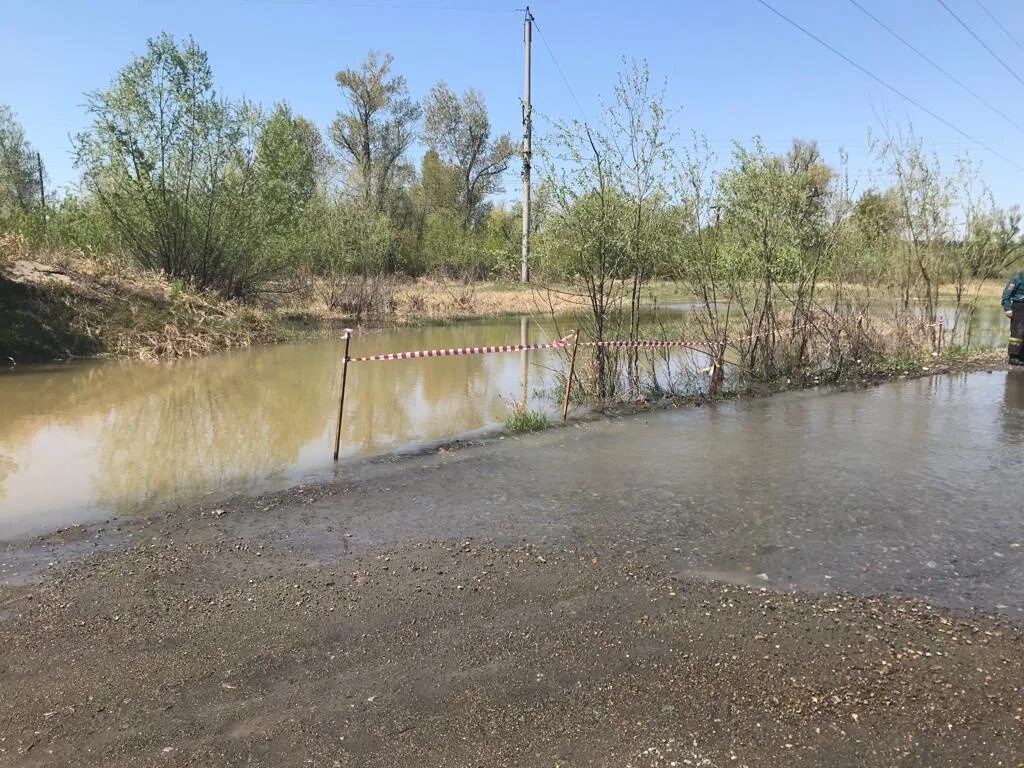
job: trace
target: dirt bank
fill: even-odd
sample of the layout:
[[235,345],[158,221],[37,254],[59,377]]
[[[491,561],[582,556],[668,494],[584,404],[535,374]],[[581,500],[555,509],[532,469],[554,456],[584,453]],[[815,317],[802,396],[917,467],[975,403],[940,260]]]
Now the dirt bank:
[[0,360],[5,365],[43,362],[100,355],[149,359],[195,356],[236,347],[279,341],[295,335],[279,318],[264,310],[173,285],[165,276],[67,255],[48,254],[44,262],[33,259],[0,260]]
[[1018,766],[1024,751],[1024,634],[988,619],[962,620],[922,604],[888,599],[817,598],[714,583],[665,572],[620,549],[498,548],[473,541],[411,542],[390,551],[351,553],[341,533],[322,543],[318,557],[260,534],[240,535],[225,523],[237,511],[228,507],[192,525],[179,520],[141,524],[113,550],[51,571],[40,583],[0,589],[0,764],[15,766],[285,766],[685,766]]
[[36,252],[16,238],[0,236],[0,365],[35,363],[101,355],[153,359],[199,356],[232,348],[335,333],[350,325],[385,326],[444,322],[514,313],[573,310],[582,301],[565,293],[498,283],[470,284],[383,278],[356,301],[326,308],[315,290],[299,290],[293,285],[279,286],[250,303],[225,300],[214,293],[194,290],[162,275],[110,261],[87,258],[77,252]]

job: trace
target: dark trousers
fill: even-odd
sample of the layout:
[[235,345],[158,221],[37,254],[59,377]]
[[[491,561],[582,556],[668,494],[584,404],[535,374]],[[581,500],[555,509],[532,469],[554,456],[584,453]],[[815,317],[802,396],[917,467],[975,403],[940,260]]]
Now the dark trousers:
[[1012,362],[1018,362],[1024,365],[1024,302],[1014,302],[1012,305],[1013,314],[1011,319],[1010,332],[1010,337],[1008,347],[1008,356]]

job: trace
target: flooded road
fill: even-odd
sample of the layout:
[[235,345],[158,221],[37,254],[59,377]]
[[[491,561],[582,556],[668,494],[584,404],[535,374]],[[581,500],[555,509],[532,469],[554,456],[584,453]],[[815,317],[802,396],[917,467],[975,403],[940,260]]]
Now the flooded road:
[[864,391],[810,391],[585,424],[453,453],[353,473],[351,492],[297,508],[302,527],[272,525],[265,535],[275,541],[291,540],[295,550],[335,558],[341,531],[361,546],[390,547],[409,539],[471,537],[508,543],[527,541],[576,549],[611,547],[636,553],[671,570],[781,589],[915,595],[955,609],[984,609],[1024,620],[1024,510],[1019,499],[1024,443],[1024,371],[1000,371],[895,382]]
[[[336,474],[331,458],[341,364],[339,340],[246,349],[202,359],[150,364],[114,360],[15,369],[0,376],[0,539],[18,537],[64,525],[186,502],[201,495],[273,490],[306,480],[329,480]],[[375,455],[490,429],[502,424],[511,403],[527,398],[532,406],[553,412],[554,371],[564,364],[557,351],[352,364],[342,443],[342,458]],[[394,329],[356,336],[351,354],[549,340],[556,334],[551,325],[512,318],[453,326]],[[935,423],[936,399],[926,397],[882,409],[879,424],[891,423],[892,415]],[[825,443],[825,458],[834,455],[830,447],[859,438],[866,453],[883,438],[855,423],[841,423]],[[1005,331],[1005,321],[988,311],[977,317],[975,339],[990,343]],[[752,449],[741,443],[711,457],[726,471],[741,470]],[[829,482],[813,465],[823,457],[815,452],[791,471],[809,472],[807,483]],[[810,441],[816,420],[837,418],[827,410],[804,426],[794,425],[793,440]],[[923,436],[921,445],[931,448],[933,439],[962,440],[960,427]],[[733,483],[715,475],[721,493],[729,501]],[[853,398],[868,410],[878,395],[858,395]],[[734,492],[764,494],[765,488],[740,485]],[[754,429],[776,429],[771,421],[750,425]],[[891,464],[916,477],[916,468]],[[611,448],[621,461],[632,454]],[[861,477],[872,493],[878,487]]]

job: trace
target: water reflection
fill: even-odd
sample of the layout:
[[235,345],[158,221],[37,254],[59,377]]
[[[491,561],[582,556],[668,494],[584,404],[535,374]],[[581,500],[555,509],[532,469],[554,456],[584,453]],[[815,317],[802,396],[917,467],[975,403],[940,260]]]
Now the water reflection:
[[1024,442],[1024,370],[1018,369],[1010,369],[1005,378],[1004,401],[1004,409],[1003,418],[1001,422],[1005,439],[1014,442]]
[[[260,488],[329,470],[342,352],[336,341],[243,350],[199,360],[152,365],[112,361],[25,369],[0,378],[0,539],[110,511],[123,513],[148,502],[167,503],[208,491]],[[543,407],[529,387],[542,387],[549,376],[544,352],[531,355],[486,355],[351,365],[341,456],[381,452],[412,443],[440,439],[501,423],[509,403],[525,397],[536,407]],[[510,344],[530,336],[544,338],[544,328],[511,320],[453,327],[403,329],[357,336],[351,354],[482,344]]]

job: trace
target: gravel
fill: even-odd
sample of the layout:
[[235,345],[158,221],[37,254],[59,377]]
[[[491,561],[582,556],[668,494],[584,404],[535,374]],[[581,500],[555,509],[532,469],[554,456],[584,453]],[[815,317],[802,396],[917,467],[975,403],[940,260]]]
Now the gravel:
[[411,541],[384,551],[352,551],[340,533],[336,545],[321,541],[315,562],[299,549],[224,529],[237,510],[227,505],[193,525],[140,524],[123,540],[54,567],[34,581],[0,587],[0,765],[35,766],[788,766],[1024,766],[1024,636],[1020,629],[986,617],[959,617],[911,600],[845,596],[818,597],[715,582],[669,573],[622,550],[496,545],[480,541]]

